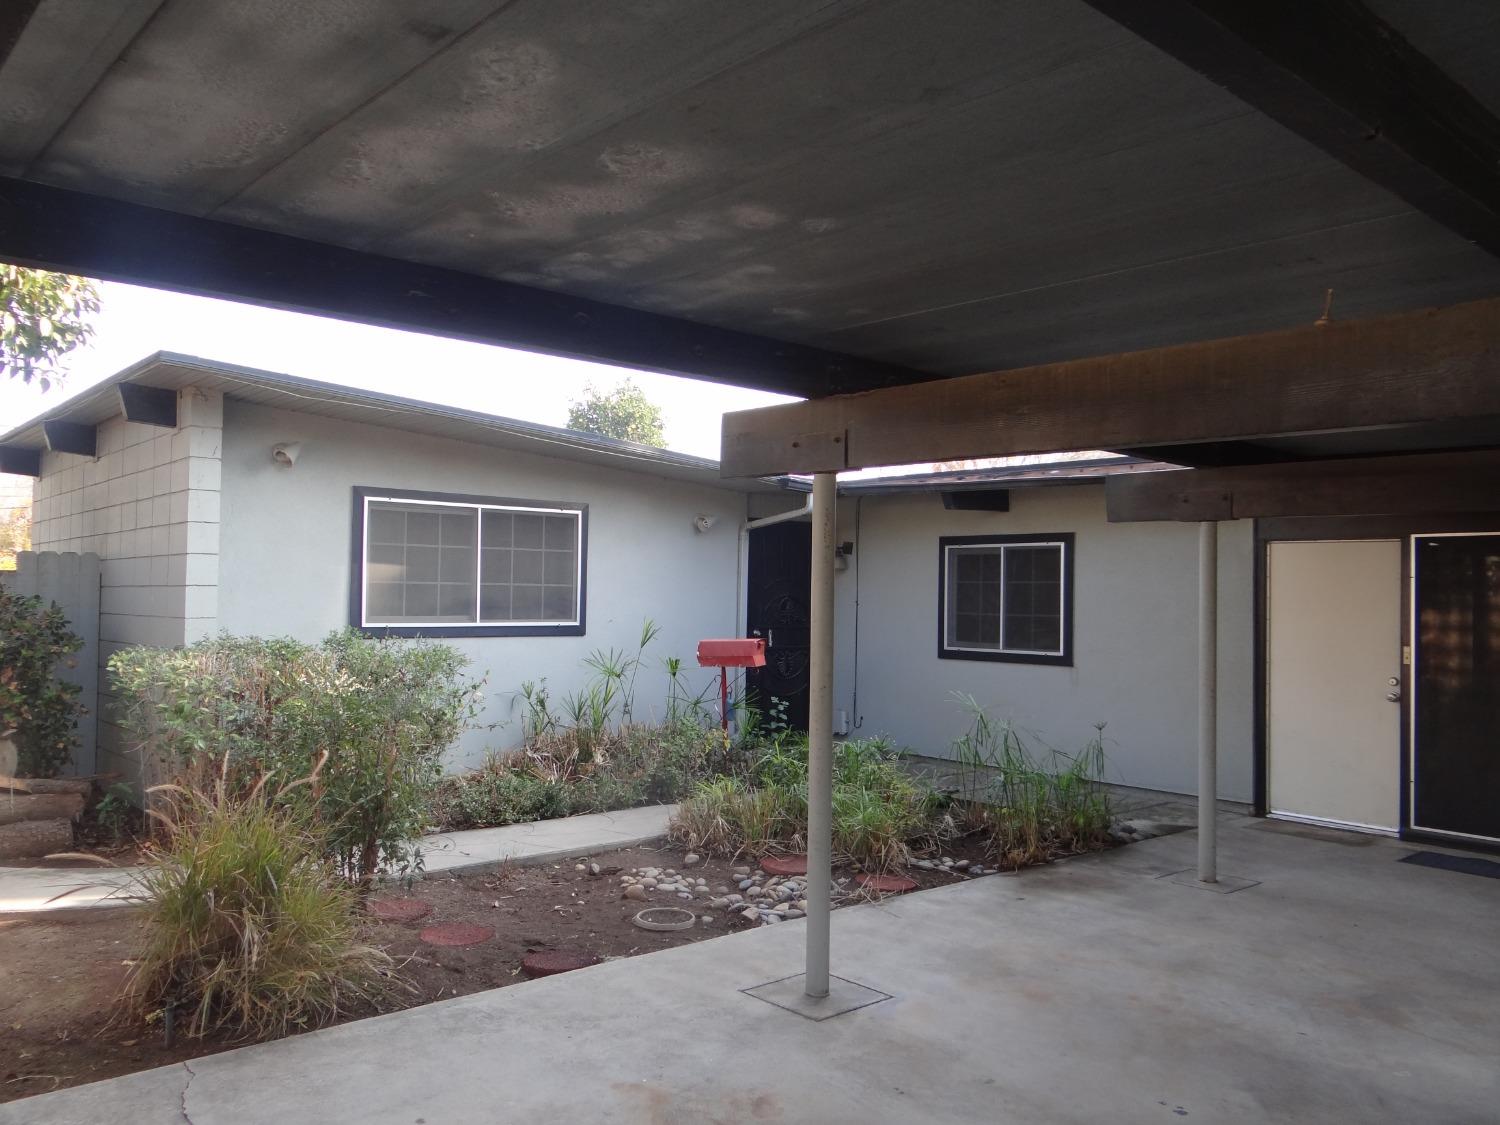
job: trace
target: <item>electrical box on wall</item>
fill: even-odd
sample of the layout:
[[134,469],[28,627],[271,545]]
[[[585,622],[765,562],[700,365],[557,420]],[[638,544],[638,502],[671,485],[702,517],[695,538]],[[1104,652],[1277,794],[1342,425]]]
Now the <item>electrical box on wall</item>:
[[849,715],[848,711],[840,709],[834,712],[833,720],[833,734],[842,736],[850,733],[850,728]]

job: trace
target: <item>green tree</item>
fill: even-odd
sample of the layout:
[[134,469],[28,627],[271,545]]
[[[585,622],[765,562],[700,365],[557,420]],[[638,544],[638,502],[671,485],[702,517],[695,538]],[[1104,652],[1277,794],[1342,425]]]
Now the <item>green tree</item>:
[[665,447],[662,412],[632,380],[628,379],[609,392],[598,389],[591,384],[586,387],[582,398],[571,403],[567,425],[570,429],[657,447]]
[[93,327],[89,318],[100,310],[97,288],[92,280],[7,264],[0,266],[0,363],[7,377],[18,377],[27,384],[35,379],[44,391],[63,376],[60,359],[93,336]]

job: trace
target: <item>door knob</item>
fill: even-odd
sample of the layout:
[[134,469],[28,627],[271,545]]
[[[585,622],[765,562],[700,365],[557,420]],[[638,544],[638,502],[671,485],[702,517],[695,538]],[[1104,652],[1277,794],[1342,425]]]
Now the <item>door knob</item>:
[[1399,702],[1401,698],[1401,694],[1398,690],[1394,690],[1387,693],[1385,699],[1390,702]]

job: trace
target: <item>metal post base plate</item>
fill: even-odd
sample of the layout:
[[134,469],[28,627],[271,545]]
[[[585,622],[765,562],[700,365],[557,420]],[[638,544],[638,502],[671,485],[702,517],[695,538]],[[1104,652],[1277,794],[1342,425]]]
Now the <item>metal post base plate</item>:
[[798,974],[742,990],[745,994],[814,1021],[822,1021],[892,998],[889,995],[836,976],[829,976],[830,991],[826,998],[809,998],[805,992],[805,974]]

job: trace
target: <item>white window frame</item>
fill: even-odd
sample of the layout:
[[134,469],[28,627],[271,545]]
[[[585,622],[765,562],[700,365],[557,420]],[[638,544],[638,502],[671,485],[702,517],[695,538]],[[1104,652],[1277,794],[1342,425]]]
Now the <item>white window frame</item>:
[[[462,631],[467,630],[501,631],[509,629],[565,629],[582,627],[584,611],[584,509],[577,507],[562,507],[506,501],[452,500],[368,493],[362,496],[359,592],[359,624],[361,629],[384,630]],[[471,510],[476,513],[475,544],[474,621],[429,621],[371,622],[368,617],[370,524],[371,505],[379,503]],[[572,516],[575,528],[573,589],[574,593],[573,614],[568,620],[530,619],[485,620],[481,615],[483,576],[483,515],[486,510],[528,514]]]

